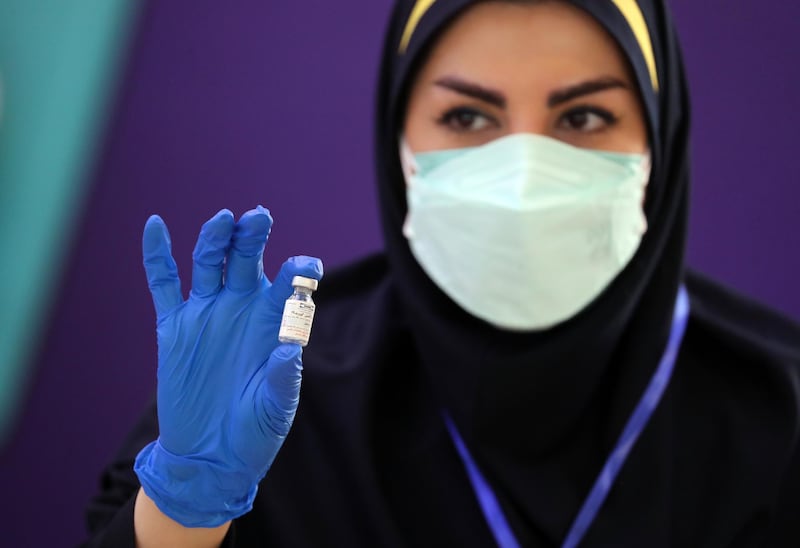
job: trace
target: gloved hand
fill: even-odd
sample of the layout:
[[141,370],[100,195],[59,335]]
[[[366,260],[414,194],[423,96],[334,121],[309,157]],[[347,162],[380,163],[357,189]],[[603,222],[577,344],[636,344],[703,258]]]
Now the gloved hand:
[[157,315],[158,369],[157,403],[160,437],[143,449],[136,459],[135,470],[145,491],[164,514],[187,527],[216,527],[251,510],[259,481],[264,477],[290,429],[299,400],[302,366],[300,345],[279,343],[278,336],[284,302],[292,293],[291,281],[295,274],[320,279],[322,275],[322,262],[312,257],[293,257],[283,264],[274,284],[264,276],[262,256],[273,219],[261,206],[244,214],[236,224],[231,212],[224,209],[203,225],[193,255],[192,288],[188,300],[183,299],[167,227],[159,216],[151,216],[145,226],[143,240],[144,264]]

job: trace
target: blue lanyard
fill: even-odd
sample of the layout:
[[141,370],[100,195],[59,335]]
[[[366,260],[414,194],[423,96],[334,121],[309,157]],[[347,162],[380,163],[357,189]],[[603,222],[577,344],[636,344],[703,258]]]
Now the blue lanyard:
[[[614,448],[608,457],[590,492],[573,522],[562,548],[576,548],[596,517],[633,446],[657,407],[670,379],[685,330],[689,313],[689,299],[685,288],[681,286],[676,300],[670,336],[664,353],[657,368],[646,389],[624,428]],[[503,513],[497,498],[475,463],[450,417],[445,413],[445,422],[470,479],[485,517],[500,548],[516,548],[520,546]]]

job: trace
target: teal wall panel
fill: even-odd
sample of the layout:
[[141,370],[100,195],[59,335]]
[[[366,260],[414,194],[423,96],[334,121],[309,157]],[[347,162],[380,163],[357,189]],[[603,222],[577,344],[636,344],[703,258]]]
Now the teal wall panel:
[[87,186],[121,64],[138,4],[131,0],[1,0],[0,5],[0,77],[3,103],[0,107],[0,444],[4,439],[22,402],[31,376],[30,365],[43,332],[43,321],[61,271],[62,261],[80,214]]

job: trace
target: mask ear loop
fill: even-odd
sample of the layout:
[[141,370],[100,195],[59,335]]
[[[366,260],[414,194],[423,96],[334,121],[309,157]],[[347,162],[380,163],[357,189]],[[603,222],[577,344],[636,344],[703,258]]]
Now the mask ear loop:
[[645,181],[645,186],[648,186],[652,168],[652,153],[649,148],[643,155],[642,163],[641,165]]
[[[399,149],[399,156],[405,183],[407,190],[413,183],[413,179],[419,170],[419,166],[410,147],[402,134],[398,135]],[[408,239],[413,238],[413,231],[410,225],[409,219],[411,212],[407,202],[407,207],[406,216],[402,228],[403,235]]]
[[410,147],[402,134],[398,136],[399,148],[399,154],[401,166],[406,183],[406,185],[409,185],[412,177],[418,173],[419,166]]

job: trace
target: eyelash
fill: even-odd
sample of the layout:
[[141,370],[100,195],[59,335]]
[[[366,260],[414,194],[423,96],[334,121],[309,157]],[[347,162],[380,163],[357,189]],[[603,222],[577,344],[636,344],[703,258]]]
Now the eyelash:
[[[559,126],[571,116],[580,115],[594,115],[600,118],[605,124],[604,126],[598,129],[586,131],[585,133],[593,133],[603,131],[613,126],[619,121],[618,117],[608,110],[593,106],[585,105],[580,105],[570,109],[559,117]],[[581,131],[579,128],[577,131]]]
[[467,107],[457,107],[447,111],[438,118],[437,123],[450,129],[459,132],[477,131],[475,130],[456,127],[455,124],[459,116],[468,115],[483,118],[496,126],[498,122],[494,118],[481,112],[475,108]]
[[[569,117],[579,115],[594,115],[598,117],[605,123],[604,127],[587,131],[584,133],[593,133],[605,130],[615,125],[620,119],[608,110],[593,106],[585,105],[579,105],[570,109],[559,117],[559,128],[570,130],[571,128],[562,126]],[[438,118],[436,122],[441,125],[454,131],[462,133],[466,132],[477,131],[484,128],[473,129],[471,128],[461,128],[454,125],[457,121],[458,117],[468,115],[476,118],[480,117],[497,127],[498,123],[497,120],[491,116],[484,114],[480,110],[470,107],[457,107],[447,111]]]

